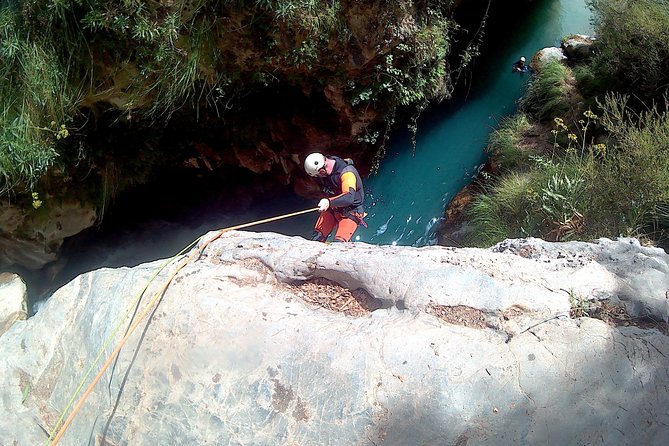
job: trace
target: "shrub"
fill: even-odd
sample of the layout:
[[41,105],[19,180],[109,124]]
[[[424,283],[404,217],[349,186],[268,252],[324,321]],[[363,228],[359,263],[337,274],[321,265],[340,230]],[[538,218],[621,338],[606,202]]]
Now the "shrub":
[[609,88],[602,77],[597,75],[590,64],[580,64],[573,67],[573,72],[577,88],[584,98],[584,109],[588,108],[593,109],[597,107],[596,98],[599,96],[603,96]]
[[[669,110],[654,108],[638,114],[631,111],[624,96],[610,94],[599,104],[603,114],[599,117],[587,110],[577,129],[570,128],[559,118],[555,119],[556,128],[553,132],[557,143],[560,133],[567,133],[567,145],[554,152],[551,159],[541,156],[530,157],[529,171],[523,174],[515,172],[501,178],[473,200],[465,214],[474,227],[471,243],[480,246],[490,245],[509,237],[535,236],[550,240],[589,239],[604,237],[633,236],[648,239],[660,244],[666,243],[669,227]],[[586,133],[596,121],[610,134],[608,143],[590,143]]]
[[[466,218],[471,221],[474,228],[470,242],[478,246],[493,244],[510,237],[525,237],[530,236],[553,240],[567,240],[581,237],[586,229],[585,223],[590,199],[588,193],[595,161],[595,154],[585,146],[587,131],[595,115],[587,111],[580,126],[581,138],[567,128],[562,119],[556,118],[553,132],[556,146],[552,154],[527,154],[528,162],[522,170],[518,168],[508,175],[504,175],[486,189],[484,193],[474,197],[472,204],[465,211]],[[561,133],[566,133],[567,147],[559,147],[557,141]]]
[[[513,145],[513,133],[503,126],[492,134],[490,144],[519,162],[515,172],[499,179],[474,200],[465,212],[474,227],[472,244],[488,246],[509,237],[534,236],[550,240],[589,239],[603,237],[636,236],[669,248],[669,102],[663,93],[669,82],[669,2],[644,0],[637,1],[591,0],[597,15],[597,53],[590,64],[574,67],[574,77],[587,102],[600,116],[589,109],[573,122],[554,117],[554,149],[552,153],[533,157],[524,165]],[[565,92],[567,68],[556,63],[547,65],[531,82],[521,108],[535,118],[543,121],[570,111]],[[604,92],[619,89],[618,94]],[[632,96],[619,93],[628,91]]]
[[465,212],[466,219],[473,225],[472,238],[468,241],[477,246],[489,246],[499,242],[506,238],[533,237],[558,240],[573,239],[582,232],[583,211],[587,206],[585,174],[581,167],[580,159],[571,158],[557,164],[543,157],[533,157],[533,164],[529,172],[504,175],[484,193],[476,196]]
[[[451,2],[368,2],[362,7],[359,2],[312,0],[176,0],[168,2],[129,0],[7,0],[0,7],[0,137],[0,195],[25,188],[30,189],[57,160],[68,163],[68,151],[79,159],[88,157],[99,177],[106,159],[93,158],[86,145],[60,144],[61,125],[69,126],[78,110],[90,110],[93,118],[109,108],[119,120],[132,121],[134,127],[152,126],[158,119],[167,123],[175,111],[188,106],[199,116],[199,106],[211,107],[219,114],[231,108],[242,95],[276,82],[308,92],[326,85],[338,87],[350,81],[346,93],[352,104],[367,108],[375,101],[378,122],[371,122],[370,129],[384,119],[389,125],[397,107],[422,108],[430,101],[448,96],[452,92],[451,69],[447,60],[457,25],[451,20]],[[358,14],[363,7],[379,11],[370,17]],[[477,50],[468,47],[467,57],[473,57]],[[79,130],[84,140],[87,127]]]
[[667,206],[669,202],[669,111],[666,105],[661,109],[654,107],[640,114],[632,113],[627,105],[628,97],[620,95],[608,94],[602,103],[602,112],[601,123],[611,135],[612,143],[609,144],[606,157],[601,162],[597,172],[597,177],[593,183],[594,208],[599,212],[600,226],[613,235],[646,235],[657,241],[664,241],[667,228]]
[[661,0],[640,0],[630,1],[608,0],[588,0],[594,10],[596,31],[598,38],[596,47],[597,51],[592,64],[596,79],[601,79],[610,89],[625,93],[633,93],[643,99],[660,97],[669,84],[669,9],[669,3]]

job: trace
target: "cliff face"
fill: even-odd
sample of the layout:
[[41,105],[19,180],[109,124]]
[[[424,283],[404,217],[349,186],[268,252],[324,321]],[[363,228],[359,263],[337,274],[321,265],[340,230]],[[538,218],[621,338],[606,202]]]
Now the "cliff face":
[[550,439],[559,444],[664,444],[669,433],[669,409],[666,391],[669,381],[666,291],[669,287],[669,256],[659,249],[641,247],[636,240],[599,240],[594,243],[547,243],[536,239],[509,240],[489,250],[444,248],[376,247],[360,243],[327,245],[274,234],[227,232],[181,269],[163,294],[160,289],[179,261],[168,264],[150,285],[144,298],[136,302],[143,288],[165,263],[160,261],[131,268],[98,270],[81,276],[60,289],[34,318],[17,322],[0,337],[1,377],[0,437],[9,444],[40,444],[51,429],[100,350],[106,358],[129,324],[127,317],[138,317],[153,296],[159,301],[88,398],[59,444],[77,445],[92,439],[97,444],[361,444],[541,444]]

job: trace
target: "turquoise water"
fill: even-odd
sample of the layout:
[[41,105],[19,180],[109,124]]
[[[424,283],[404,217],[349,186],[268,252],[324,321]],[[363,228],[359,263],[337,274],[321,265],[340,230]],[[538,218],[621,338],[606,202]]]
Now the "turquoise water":
[[486,158],[484,150],[489,133],[502,119],[515,111],[517,101],[523,93],[530,75],[510,73],[511,66],[522,54],[529,60],[533,54],[544,47],[559,46],[560,39],[567,34],[591,34],[590,12],[583,0],[555,0],[538,2],[531,16],[519,22],[515,21],[507,37],[494,40],[485,51],[485,58],[472,67],[471,91],[476,93],[427,110],[418,122],[417,145],[413,155],[408,132],[400,132],[391,139],[388,151],[377,174],[366,179],[365,184],[368,195],[368,228],[360,228],[356,234],[356,240],[377,244],[422,245],[433,243],[435,229],[450,199],[475,177]]

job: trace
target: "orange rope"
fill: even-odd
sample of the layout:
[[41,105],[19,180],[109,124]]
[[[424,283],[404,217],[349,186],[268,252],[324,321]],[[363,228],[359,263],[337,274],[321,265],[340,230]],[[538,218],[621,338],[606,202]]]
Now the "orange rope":
[[219,230],[213,237],[204,243],[182,262],[170,276],[164,285],[155,293],[153,297],[142,311],[138,314],[136,319],[132,324],[125,335],[103,365],[101,369],[83,394],[69,416],[65,421],[50,445],[55,446],[59,441],[94,388],[114,359],[118,354],[129,338],[168,287],[172,280],[181,269],[194,258],[200,255],[209,244],[219,238],[223,233],[273,221],[311,212],[318,210],[318,208],[311,208],[304,210],[266,219],[230,227]]

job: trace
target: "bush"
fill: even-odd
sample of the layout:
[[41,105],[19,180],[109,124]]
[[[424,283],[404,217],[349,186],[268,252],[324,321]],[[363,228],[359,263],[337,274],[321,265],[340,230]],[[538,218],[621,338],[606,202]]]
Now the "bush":
[[[569,129],[560,118],[556,118],[555,138],[557,142],[560,133],[567,133],[567,146],[556,151],[552,159],[536,156],[530,158],[529,171],[522,173],[515,172],[502,177],[473,200],[466,212],[466,217],[474,227],[471,243],[478,246],[488,246],[510,237],[540,237],[548,240],[593,239],[601,237],[633,236],[648,239],[660,244],[665,243],[669,229],[669,110],[653,108],[641,114],[631,112],[625,96],[610,94],[599,104],[603,114],[600,118],[587,110],[577,129]],[[588,128],[597,121],[609,134],[609,143],[590,144],[587,136]]]
[[639,114],[632,113],[627,105],[628,97],[610,94],[603,101],[601,123],[611,135],[612,141],[598,169],[596,178],[592,185],[593,207],[598,213],[597,219],[602,232],[607,232],[612,235],[645,235],[658,242],[663,242],[666,237],[667,207],[669,203],[669,111],[666,106],[661,110],[656,107]]
[[[63,162],[63,169],[50,169],[57,175],[67,176],[68,152],[95,165],[99,175],[105,161],[95,157],[86,144],[61,144],[62,127],[80,118],[80,136],[84,142],[90,121],[75,114],[83,109],[95,117],[112,108],[113,119],[132,122],[134,127],[152,126],[158,119],[167,124],[174,112],[185,107],[199,117],[199,107],[208,107],[218,116],[234,106],[240,97],[279,81],[283,87],[296,87],[308,96],[325,85],[341,88],[353,106],[376,107],[375,126],[390,122],[397,107],[422,108],[431,100],[447,97],[453,89],[451,68],[448,61],[457,27],[451,18],[451,2],[351,2],[312,0],[176,0],[172,1],[66,0],[6,0],[0,4],[0,144],[0,195],[30,189],[58,159]],[[473,57],[477,49],[469,47],[464,56]]]
[[573,67],[573,72],[577,88],[584,98],[584,109],[595,109],[597,106],[596,98],[604,95],[608,91],[608,87],[604,79],[596,74],[590,64],[581,64]]
[[[474,227],[471,243],[486,247],[509,237],[535,236],[550,240],[591,239],[602,237],[635,236],[669,248],[669,101],[663,92],[669,83],[669,2],[641,0],[637,1],[592,0],[597,15],[597,52],[591,63],[574,67],[574,76],[586,103],[599,112],[599,117],[589,109],[571,123],[568,119],[554,118],[554,149],[552,153],[530,158],[528,163],[523,163],[506,123],[491,135],[490,145],[518,162],[514,172],[499,179],[474,200],[465,212]],[[535,119],[546,120],[570,111],[565,88],[568,68],[556,63],[547,65],[530,84],[521,105]]]
[[644,99],[660,97],[669,84],[669,9],[669,3],[662,0],[638,0],[632,1],[588,0],[595,12],[597,36],[596,52],[592,65],[595,77],[600,79],[612,90],[636,95]]

